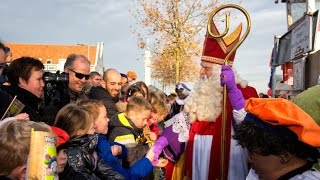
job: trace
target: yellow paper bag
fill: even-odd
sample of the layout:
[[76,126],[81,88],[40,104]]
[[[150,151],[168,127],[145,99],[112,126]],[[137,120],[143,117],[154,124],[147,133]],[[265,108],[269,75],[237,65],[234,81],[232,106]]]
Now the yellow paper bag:
[[54,134],[49,132],[38,131],[34,131],[34,129],[31,130],[30,151],[28,160],[27,175],[28,179],[31,180],[58,180],[57,166],[56,155],[56,138]]

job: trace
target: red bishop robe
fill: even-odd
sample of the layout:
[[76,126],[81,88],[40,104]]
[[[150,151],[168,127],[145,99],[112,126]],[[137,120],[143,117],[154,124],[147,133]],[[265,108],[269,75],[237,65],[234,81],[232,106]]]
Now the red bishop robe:
[[[185,175],[188,177],[192,177],[192,170],[193,170],[192,166],[194,139],[195,135],[211,135],[213,136],[212,140],[210,160],[208,180],[212,180],[221,179],[221,148],[222,126],[222,116],[220,115],[215,122],[197,121],[192,124],[190,130],[189,135],[189,139],[187,143],[186,151],[185,170]],[[232,110],[232,106],[227,98],[227,110],[226,135],[225,153],[224,162],[224,173],[227,180],[229,168],[230,146],[232,122],[233,117]],[[259,97],[254,87],[249,86],[242,88],[238,84],[238,88],[242,93],[245,99],[252,97]]]

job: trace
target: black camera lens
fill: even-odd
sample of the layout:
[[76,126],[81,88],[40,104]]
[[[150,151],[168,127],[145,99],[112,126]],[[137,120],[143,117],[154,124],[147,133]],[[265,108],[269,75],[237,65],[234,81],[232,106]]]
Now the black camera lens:
[[68,74],[63,73],[61,74],[55,73],[45,72],[43,76],[44,81],[47,82],[67,82],[68,80]]

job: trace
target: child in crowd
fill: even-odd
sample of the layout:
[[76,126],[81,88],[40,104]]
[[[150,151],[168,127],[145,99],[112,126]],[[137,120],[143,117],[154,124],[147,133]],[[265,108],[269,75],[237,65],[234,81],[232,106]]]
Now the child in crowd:
[[[51,127],[51,131],[55,133],[57,140],[57,163],[58,165],[57,170],[59,174],[63,172],[64,170],[68,168],[67,166],[66,168],[68,158],[67,157],[66,151],[65,149],[61,149],[62,146],[59,146],[69,141],[69,135],[63,130],[59,128],[52,126]],[[61,177],[60,179],[62,179]]]
[[21,180],[25,179],[26,174],[27,162],[28,157],[30,149],[31,130],[32,128],[36,131],[40,131],[51,132],[49,126],[44,123],[39,122],[27,121],[22,121],[18,120],[16,121],[11,121],[4,124],[0,127],[0,170],[0,179],[4,179]]
[[121,144],[114,142],[106,140],[106,135],[108,131],[108,124],[109,120],[107,116],[107,112],[105,107],[101,101],[95,100],[85,100],[80,102],[77,104],[84,107],[89,110],[92,114],[94,121],[95,132],[99,135],[98,146],[98,150],[99,156],[103,158],[106,163],[112,166],[112,168],[124,176],[128,180],[141,179],[146,176],[152,173],[153,167],[151,163],[152,159],[149,160],[148,158],[144,157],[135,163],[131,168],[127,169],[123,168],[118,159],[125,159],[127,154],[125,146]]
[[126,93],[127,101],[129,101],[131,97],[137,96],[144,97],[146,100],[146,94],[144,90],[139,86],[133,85],[131,85],[128,89]]
[[126,108],[127,104],[131,97],[138,96],[145,97],[146,99],[146,96],[144,90],[139,86],[135,85],[131,85],[127,90],[126,93],[122,99],[120,98],[119,102],[115,105],[117,106],[119,112],[125,112],[126,110]]
[[[56,117],[55,121],[54,126],[59,128],[65,131],[70,137],[70,141],[69,141],[63,145],[62,149],[66,149],[68,156],[68,163],[71,167],[76,173],[80,173],[85,179],[124,179],[124,177],[115,171],[100,158],[98,156],[96,150],[95,152],[98,141],[98,135],[94,134],[95,130],[92,116],[90,112],[84,107],[79,106],[74,104],[68,104],[59,111]],[[68,179],[73,177],[65,177]]]
[[155,93],[151,92],[149,95],[149,97],[148,101],[152,104],[154,102],[159,100],[159,99]]
[[52,126],[51,125],[51,130],[56,134],[57,140],[57,157],[56,155],[57,163],[57,171],[59,174],[59,179],[62,180],[66,179],[69,180],[85,180],[86,178],[82,173],[76,172],[68,163],[67,147],[64,147],[64,143],[68,142],[70,137],[69,136],[65,131],[59,128]]
[[149,90],[146,84],[142,81],[139,81],[134,83],[130,86],[134,86],[138,87],[143,90],[144,94],[143,92],[143,97],[150,102],[149,99]]
[[172,93],[166,97],[166,100],[167,104],[172,105],[174,103],[177,96],[175,93]]
[[[160,133],[161,135],[162,130],[159,130],[159,128],[158,124],[162,121],[163,121],[166,116],[168,115],[169,111],[169,110],[165,102],[160,100],[157,100],[152,103],[151,104],[153,108],[153,113],[152,111],[151,117],[148,121],[148,125],[150,129],[155,135],[155,137],[151,137],[151,139],[157,139],[159,135]],[[154,134],[150,134],[151,136]]]
[[120,113],[112,117],[109,124],[110,131],[108,136],[109,140],[120,143],[126,146],[127,150],[127,158],[123,162],[123,166],[127,168],[131,167],[135,162],[143,157],[149,149],[149,146],[143,142],[140,142],[141,139],[142,129],[147,123],[147,119],[149,119],[151,115],[152,107],[148,101],[142,97],[136,97],[131,98],[128,103],[126,111],[124,113]]

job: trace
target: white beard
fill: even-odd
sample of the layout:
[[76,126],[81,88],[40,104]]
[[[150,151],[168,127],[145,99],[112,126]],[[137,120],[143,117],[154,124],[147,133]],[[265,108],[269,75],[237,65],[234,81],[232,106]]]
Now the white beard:
[[218,116],[222,113],[222,109],[223,89],[220,84],[220,78],[221,66],[217,65],[217,66],[214,65],[213,69],[213,73],[210,78],[202,77],[196,82],[192,92],[189,96],[187,102],[184,107],[184,110],[189,113],[189,122],[192,123],[196,121],[196,120],[200,121],[215,122]]

